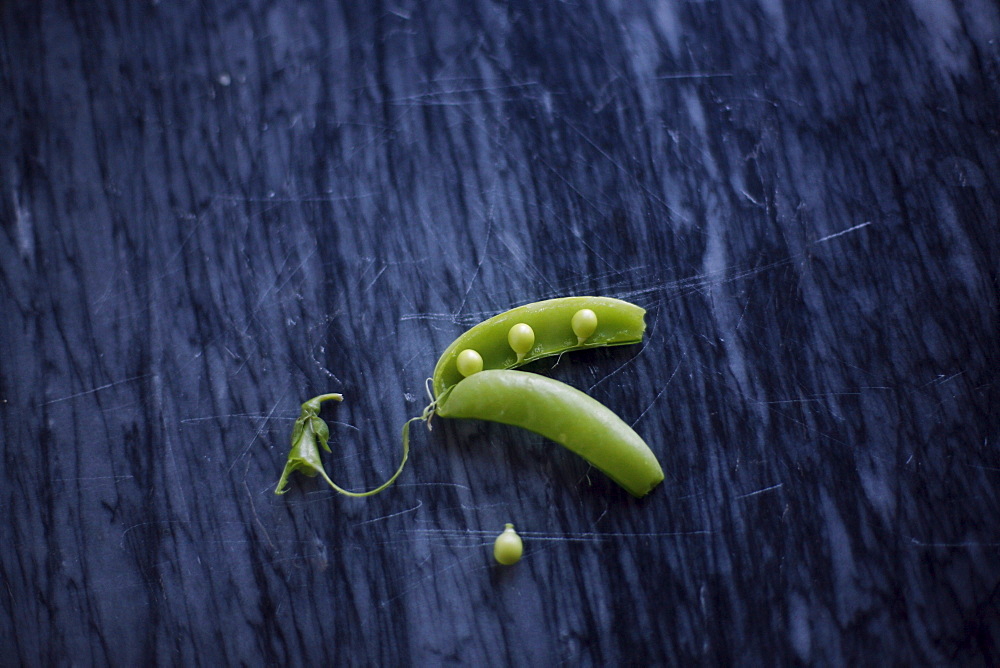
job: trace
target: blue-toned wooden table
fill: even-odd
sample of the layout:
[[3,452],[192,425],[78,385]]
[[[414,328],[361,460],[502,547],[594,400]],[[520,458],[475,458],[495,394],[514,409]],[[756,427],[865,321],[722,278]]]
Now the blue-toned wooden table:
[[[997,665],[1000,655],[1000,12],[991,2],[554,2],[174,2],[150,0],[79,3],[12,0],[0,6],[0,511],[0,662],[4,665],[858,665]],[[614,295],[647,308],[648,335],[643,345],[572,354],[535,369],[582,389],[618,412],[648,440],[667,473],[663,486],[635,501],[576,456],[533,434],[485,422],[440,420],[414,432],[411,462],[393,488],[369,500],[347,499],[302,476],[282,498],[273,494],[300,402],[321,392],[342,391],[346,402],[324,412],[334,433],[326,470],[353,490],[377,484],[397,466],[400,425],[427,404],[424,385],[441,350],[466,327],[516,304],[573,294]],[[525,538],[525,556],[511,569],[493,564],[490,544],[507,521]]]

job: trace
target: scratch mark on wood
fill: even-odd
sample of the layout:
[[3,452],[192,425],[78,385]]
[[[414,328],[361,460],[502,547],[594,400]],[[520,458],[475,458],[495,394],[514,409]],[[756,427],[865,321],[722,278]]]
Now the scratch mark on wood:
[[279,398],[272,407],[267,417],[262,422],[253,436],[239,456],[235,458],[227,470],[227,474],[230,473],[237,462],[244,457],[263,431],[268,422],[287,392],[285,392]]
[[354,524],[354,526],[361,526],[372,523],[381,521],[395,517],[415,511],[421,507],[422,507],[422,501],[418,500],[417,505],[413,507],[398,512],[383,516],[373,518]]
[[861,229],[871,225],[871,221],[867,221],[865,222],[847,229],[821,238],[814,242],[816,244],[831,240],[833,239]]
[[740,499],[751,497],[784,487],[783,486],[783,483],[777,483],[777,484],[752,492],[740,495],[735,498]]
[[40,405],[45,406],[66,401],[83,396],[96,393],[113,387],[152,376],[154,374],[143,374],[113,382],[94,388],[62,397],[50,400]]

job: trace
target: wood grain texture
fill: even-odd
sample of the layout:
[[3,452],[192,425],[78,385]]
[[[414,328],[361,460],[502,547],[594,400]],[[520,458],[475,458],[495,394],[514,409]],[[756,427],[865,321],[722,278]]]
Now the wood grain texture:
[[[1000,663],[1000,390],[1000,125],[1000,10],[990,2],[687,2],[414,2],[39,2],[14,0],[0,4],[0,509],[0,656],[4,665],[466,665],[907,664]],[[283,498],[273,494],[300,401],[325,391],[343,392],[346,402],[327,412],[335,445],[326,470],[351,489],[374,485],[396,468],[400,425],[425,405],[424,382],[441,350],[466,327],[516,304],[575,293],[627,298],[650,310],[644,345],[569,355],[540,370],[587,392],[619,413],[653,446],[668,478],[659,490],[639,502],[548,441],[498,424],[441,420],[415,434],[412,461],[394,488],[371,500],[344,499],[302,477]],[[526,540],[523,561],[508,570],[492,564],[491,540],[509,520]]]

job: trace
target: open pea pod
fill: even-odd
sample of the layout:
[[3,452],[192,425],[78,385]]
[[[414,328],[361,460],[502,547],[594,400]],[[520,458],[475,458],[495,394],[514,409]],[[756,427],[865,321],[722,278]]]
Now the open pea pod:
[[[632,344],[641,342],[645,329],[644,316],[645,310],[638,306],[618,299],[602,297],[567,297],[534,302],[501,313],[472,327],[446,348],[436,364],[433,377],[433,389],[436,398],[441,398],[444,392],[464,377],[458,367],[459,356],[466,350],[474,351],[482,358],[482,369],[511,369],[543,358],[561,354],[568,351],[594,347]],[[531,330],[530,345],[520,354],[511,344],[520,342],[512,335],[512,328],[525,324]],[[528,338],[521,338],[520,343],[528,342]]]

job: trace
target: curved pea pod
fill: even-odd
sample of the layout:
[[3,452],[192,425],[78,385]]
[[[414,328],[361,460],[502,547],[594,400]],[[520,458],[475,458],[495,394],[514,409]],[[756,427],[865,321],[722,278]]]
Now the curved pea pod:
[[[482,368],[488,370],[514,368],[545,357],[557,355],[570,350],[594,347],[632,344],[641,342],[645,329],[644,308],[618,299],[586,296],[551,299],[524,305],[501,313],[476,325],[457,338],[440,356],[433,375],[433,388],[436,398],[441,399],[449,388],[462,381],[464,375],[459,371],[458,358],[464,350],[474,350],[482,359]],[[526,351],[518,352],[509,338],[511,329],[519,325],[527,325],[532,333]]]
[[634,496],[643,497],[665,478],[657,459],[643,439],[627,424],[604,405],[580,391],[556,380],[528,372],[504,370],[485,370],[474,374],[454,385],[435,409],[441,417],[481,419],[522,427],[559,443],[587,460]]

